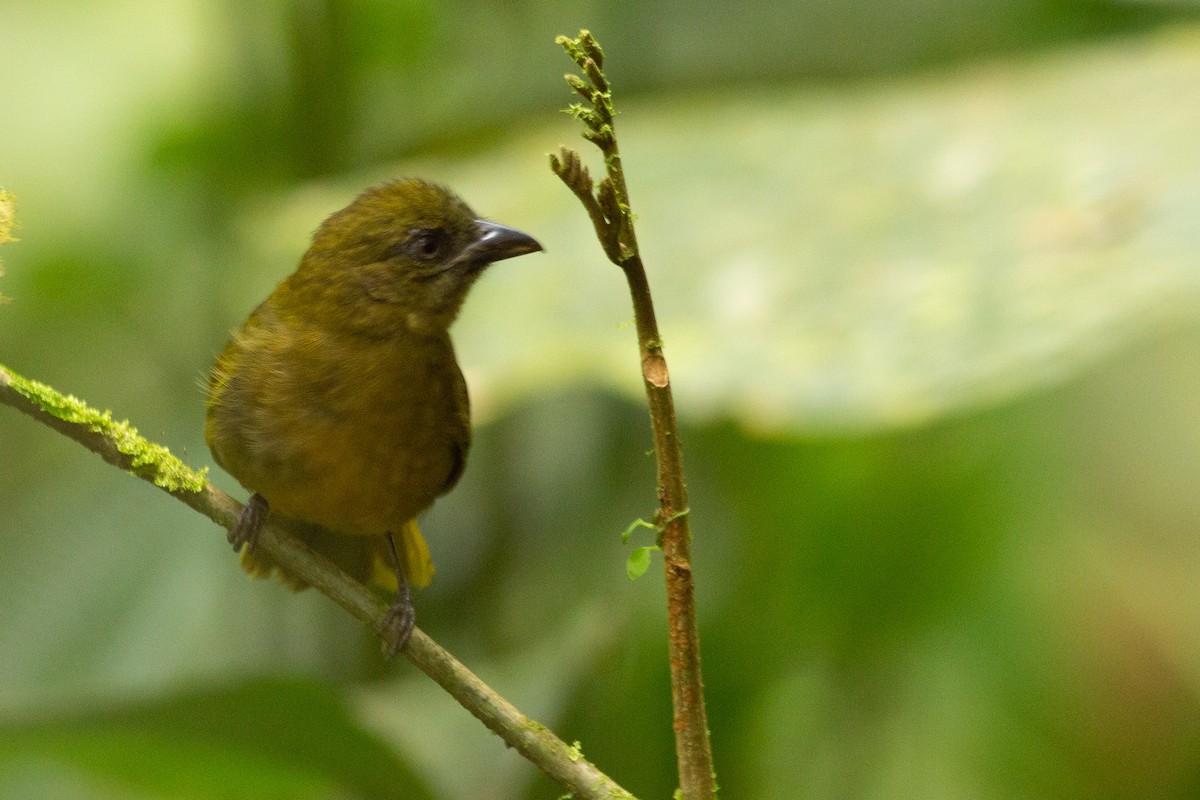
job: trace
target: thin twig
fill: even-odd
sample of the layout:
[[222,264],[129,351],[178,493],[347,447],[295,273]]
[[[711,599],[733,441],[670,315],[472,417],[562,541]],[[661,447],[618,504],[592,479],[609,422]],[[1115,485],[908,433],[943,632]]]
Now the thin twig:
[[[43,384],[23,378],[0,365],[0,402],[12,407],[86,447],[112,465],[148,481],[228,530],[236,523],[243,505],[204,480],[204,472],[190,469],[162,447],[144,439],[126,423],[112,420],[110,413],[96,411],[75,398],[62,395]],[[599,800],[634,797],[581,756],[578,748],[567,745],[546,728],[521,713],[423,632],[415,628],[402,654],[453,696],[461,705],[546,774],[577,797]],[[285,520],[269,519],[257,542],[279,565],[320,591],[382,636],[389,630],[383,623],[388,608],[375,594],[290,533]]]
[[586,126],[583,137],[597,146],[604,156],[606,177],[595,186],[577,151],[564,146],[550,158],[550,167],[581,201],[592,220],[605,255],[624,271],[634,308],[640,358],[656,454],[659,510],[656,518],[661,528],[660,544],[663,552],[668,605],[669,649],[677,753],[681,795],[684,800],[705,800],[716,797],[715,777],[704,700],[691,557],[691,534],[680,444],[669,377],[647,277],[639,254],[625,179],[614,128],[611,86],[603,71],[604,52],[589,32],[584,29],[576,40],[561,35],[557,40],[579,67],[586,79],[567,74],[566,81],[590,105],[572,104],[567,110]]

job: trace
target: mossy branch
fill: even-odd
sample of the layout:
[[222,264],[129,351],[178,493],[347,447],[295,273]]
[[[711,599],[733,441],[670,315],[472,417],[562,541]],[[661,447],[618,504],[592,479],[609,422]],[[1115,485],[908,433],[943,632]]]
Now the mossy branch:
[[615,114],[611,85],[603,71],[604,53],[591,33],[583,29],[575,40],[561,35],[557,40],[583,73],[566,75],[566,82],[587,104],[572,103],[567,110],[585,126],[582,136],[596,146],[603,155],[605,175],[596,185],[577,151],[564,146],[549,158],[551,169],[578,198],[590,217],[605,255],[625,273],[634,309],[642,373],[648,402],[656,457],[659,508],[656,517],[661,531],[660,544],[663,552],[668,608],[670,668],[681,798],[685,800],[701,800],[717,796],[703,692],[691,556],[690,522],[678,431],[668,371],[649,287],[634,231],[634,221],[613,121]]
[[[126,422],[113,420],[110,412],[96,410],[75,397],[59,393],[47,385],[23,377],[0,365],[0,403],[10,406],[86,447],[110,464],[151,483],[228,530],[235,525],[243,505],[205,481],[206,470],[191,469],[161,445],[148,441]],[[579,747],[568,745],[543,726],[524,715],[420,630],[416,628],[402,651],[406,658],[440,685],[466,709],[521,754],[576,797],[600,800],[634,798],[579,754]],[[289,532],[287,521],[272,517],[261,530],[258,543],[273,560],[330,598],[382,637],[390,632],[383,623],[388,607],[369,589],[361,585]]]

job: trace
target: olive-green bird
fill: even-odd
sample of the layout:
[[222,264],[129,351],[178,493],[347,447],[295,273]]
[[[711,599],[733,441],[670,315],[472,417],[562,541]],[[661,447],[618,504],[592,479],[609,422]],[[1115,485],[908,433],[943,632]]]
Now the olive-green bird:
[[472,284],[490,263],[543,249],[532,237],[514,229],[478,218],[464,202],[443,186],[410,178],[370,188],[320,225],[299,265],[248,318],[217,359],[209,380],[206,439],[216,461],[253,494],[229,537],[249,574],[264,576],[275,570],[297,591],[307,585],[255,548],[255,538],[269,512],[302,522],[306,542],[357,578],[397,592],[387,619],[395,634],[389,656],[405,644],[415,622],[409,584],[423,588],[433,576],[431,559],[415,518],[459,481],[471,439],[467,391],[448,332]]

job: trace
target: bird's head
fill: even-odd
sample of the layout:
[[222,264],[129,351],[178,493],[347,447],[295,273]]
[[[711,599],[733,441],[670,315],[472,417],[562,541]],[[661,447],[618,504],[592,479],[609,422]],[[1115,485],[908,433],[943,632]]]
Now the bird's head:
[[453,321],[471,285],[489,263],[541,250],[540,243],[521,231],[479,218],[458,196],[443,186],[415,179],[397,180],[365,190],[348,206],[334,213],[318,228],[298,270],[288,281],[311,313],[321,315],[321,321],[380,336],[393,336],[399,327],[418,334],[444,332]]

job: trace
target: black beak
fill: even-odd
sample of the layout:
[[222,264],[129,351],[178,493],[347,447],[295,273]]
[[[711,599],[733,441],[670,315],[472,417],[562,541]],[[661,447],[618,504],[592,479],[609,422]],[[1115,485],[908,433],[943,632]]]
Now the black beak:
[[476,220],[477,239],[470,248],[472,260],[478,263],[490,263],[526,254],[543,250],[540,244],[530,236],[519,230],[486,220]]

